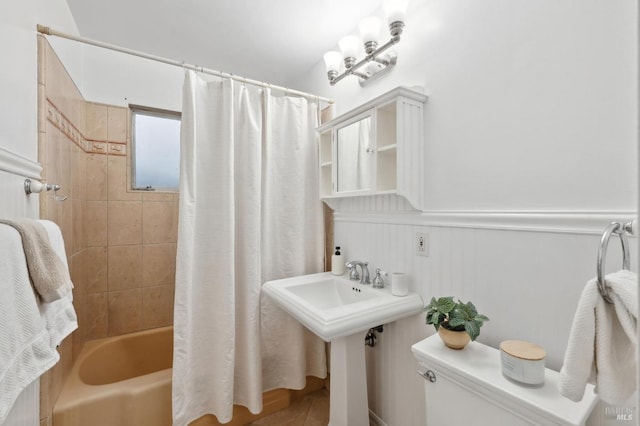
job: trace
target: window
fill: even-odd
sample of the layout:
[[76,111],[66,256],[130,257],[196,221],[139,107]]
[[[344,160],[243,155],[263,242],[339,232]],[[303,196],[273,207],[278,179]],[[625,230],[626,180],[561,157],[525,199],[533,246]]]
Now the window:
[[180,138],[181,113],[137,106],[130,106],[132,113],[132,166],[133,170],[132,177],[132,189],[139,189],[169,191],[177,191],[179,184]]

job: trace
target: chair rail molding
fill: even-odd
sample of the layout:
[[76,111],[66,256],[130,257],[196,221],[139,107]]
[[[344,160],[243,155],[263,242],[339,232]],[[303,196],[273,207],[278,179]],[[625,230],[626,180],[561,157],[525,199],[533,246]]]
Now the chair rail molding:
[[601,234],[603,229],[612,221],[627,222],[637,218],[637,212],[625,210],[597,211],[564,211],[540,210],[538,211],[438,211],[416,212],[407,211],[403,212],[334,212],[334,218],[335,222],[350,222],[411,225],[441,227],[483,229],[578,234]]
[[40,180],[41,178],[42,166],[37,162],[24,157],[0,147],[0,171],[3,171],[28,178]]

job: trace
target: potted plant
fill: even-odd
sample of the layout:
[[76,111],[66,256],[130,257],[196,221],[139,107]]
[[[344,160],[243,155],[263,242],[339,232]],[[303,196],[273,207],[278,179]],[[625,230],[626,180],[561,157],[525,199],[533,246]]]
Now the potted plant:
[[474,305],[470,302],[464,303],[459,300],[456,303],[452,297],[441,297],[437,299],[434,296],[429,304],[425,307],[427,324],[433,324],[438,333],[447,347],[454,349],[463,349],[470,340],[474,340],[480,335],[480,329],[484,322],[490,319],[486,316],[478,313]]

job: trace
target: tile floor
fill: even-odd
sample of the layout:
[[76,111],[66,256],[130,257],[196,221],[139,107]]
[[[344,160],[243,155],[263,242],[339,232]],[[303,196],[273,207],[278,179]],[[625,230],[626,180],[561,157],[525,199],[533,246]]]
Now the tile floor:
[[289,407],[248,424],[247,426],[324,426],[328,425],[329,419],[329,392],[325,389],[321,389],[293,401]]

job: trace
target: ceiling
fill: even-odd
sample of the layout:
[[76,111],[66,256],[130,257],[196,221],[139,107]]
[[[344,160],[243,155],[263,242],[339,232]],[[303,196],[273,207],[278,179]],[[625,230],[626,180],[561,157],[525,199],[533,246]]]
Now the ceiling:
[[316,64],[327,50],[335,49],[340,38],[355,31],[361,18],[374,14],[381,4],[381,0],[86,0],[67,0],[81,36],[160,56],[255,79],[283,85],[296,81]]

